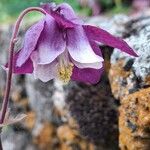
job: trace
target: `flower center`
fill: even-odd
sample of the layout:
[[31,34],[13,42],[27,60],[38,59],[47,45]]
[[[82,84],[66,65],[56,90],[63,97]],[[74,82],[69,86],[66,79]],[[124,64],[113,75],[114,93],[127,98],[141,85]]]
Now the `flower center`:
[[70,80],[72,73],[73,69],[73,65],[69,60],[69,58],[67,50],[64,50],[66,51],[62,53],[58,58],[59,63],[58,64],[58,75],[59,79],[65,83],[68,83]]

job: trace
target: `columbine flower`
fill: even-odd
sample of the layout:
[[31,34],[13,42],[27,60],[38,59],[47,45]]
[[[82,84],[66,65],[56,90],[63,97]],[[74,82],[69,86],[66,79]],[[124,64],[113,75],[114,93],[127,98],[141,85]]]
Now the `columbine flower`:
[[46,12],[46,16],[41,20],[37,23],[30,27],[26,33],[23,45],[21,49],[15,54],[14,59],[14,73],[19,74],[33,73],[36,78],[38,78],[44,82],[46,82],[54,78],[58,78],[63,81],[67,82],[71,79],[93,84],[98,82],[102,73],[103,69],[103,59],[98,44],[95,42],[100,42],[113,47],[120,49],[125,52],[133,56],[137,56],[135,52],[130,48],[126,42],[120,39],[113,36],[107,32],[99,28],[93,26],[87,25],[83,25],[82,21],[76,16],[72,8],[68,4],[64,3],[57,6],[52,4],[47,4],[42,7]]

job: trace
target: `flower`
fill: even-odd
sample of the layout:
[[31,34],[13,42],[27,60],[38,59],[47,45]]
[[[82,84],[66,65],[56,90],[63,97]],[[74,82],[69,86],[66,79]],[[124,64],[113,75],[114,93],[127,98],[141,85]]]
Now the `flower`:
[[26,33],[22,47],[14,56],[13,73],[20,74],[33,73],[35,77],[39,79],[44,82],[46,82],[52,79],[57,78],[67,83],[70,79],[84,82],[93,84],[97,83],[100,79],[101,75],[103,71],[103,58],[97,42],[100,42],[105,44],[119,49],[133,56],[138,56],[133,50],[126,42],[121,39],[115,37],[109,33],[102,29],[92,26],[88,25],[84,25],[82,21],[77,17],[73,10],[71,6],[66,3],[63,3],[57,6],[53,3],[49,3],[42,6],[46,13],[45,17],[41,20],[29,28]]

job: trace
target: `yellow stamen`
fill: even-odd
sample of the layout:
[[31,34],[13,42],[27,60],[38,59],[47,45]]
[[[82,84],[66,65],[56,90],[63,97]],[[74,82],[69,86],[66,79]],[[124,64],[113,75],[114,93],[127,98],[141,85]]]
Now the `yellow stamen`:
[[58,76],[60,80],[67,84],[70,80],[72,74],[73,68],[73,64],[69,62],[67,65],[66,67],[66,65],[62,65],[58,67]]
[[68,50],[66,49],[60,56],[59,54],[58,61],[58,65],[57,70],[58,68],[57,72],[58,70],[58,78],[66,84],[70,81],[73,69],[73,64],[70,62]]

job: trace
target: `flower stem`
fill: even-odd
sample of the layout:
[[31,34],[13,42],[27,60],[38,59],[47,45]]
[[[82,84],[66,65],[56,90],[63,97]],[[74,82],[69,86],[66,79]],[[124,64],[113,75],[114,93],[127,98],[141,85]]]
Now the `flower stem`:
[[20,15],[17,20],[15,25],[14,29],[10,43],[9,52],[9,57],[8,68],[9,68],[7,76],[6,85],[4,96],[1,112],[0,117],[0,124],[2,124],[4,122],[5,116],[7,110],[9,99],[9,95],[11,87],[12,74],[13,70],[13,62],[14,48],[17,37],[19,30],[20,25],[22,20],[23,20],[23,18],[27,13],[32,11],[36,11],[40,12],[45,15],[46,13],[42,8],[36,7],[32,7],[25,9]]

